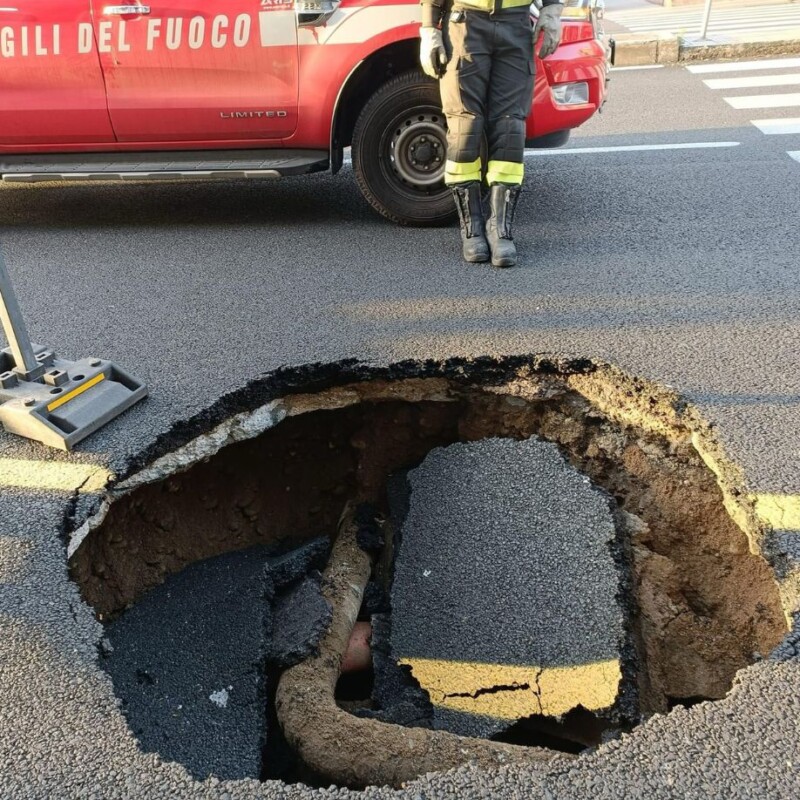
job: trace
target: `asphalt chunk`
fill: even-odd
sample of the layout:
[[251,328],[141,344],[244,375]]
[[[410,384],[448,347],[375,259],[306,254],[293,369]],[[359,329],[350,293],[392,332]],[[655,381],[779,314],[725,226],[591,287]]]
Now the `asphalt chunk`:
[[269,563],[274,587],[278,590],[305,577],[311,569],[320,570],[326,565],[330,549],[330,541],[328,537],[322,536],[286,553],[270,558]]
[[330,605],[321,593],[319,573],[314,573],[288,589],[274,599],[273,606],[273,628],[269,650],[269,658],[273,665],[282,668],[294,665],[317,653],[320,639],[329,626],[332,616]]
[[266,736],[265,693],[265,654],[271,622],[272,585],[265,548],[257,547],[192,564],[154,589],[107,627],[104,665],[123,704],[125,715],[143,750],[157,753],[165,760],[181,762],[195,778],[259,778],[261,767],[262,749]]
[[434,726],[465,735],[492,737],[528,715],[560,717],[579,706],[594,712],[612,712],[618,699],[624,670],[622,652],[626,635],[626,616],[619,597],[620,575],[612,551],[616,535],[609,498],[590,484],[589,479],[568,465],[555,445],[532,438],[524,441],[490,439],[433,450],[418,468],[409,473],[410,502],[402,527],[392,592],[392,654],[397,663],[408,666],[434,705]]

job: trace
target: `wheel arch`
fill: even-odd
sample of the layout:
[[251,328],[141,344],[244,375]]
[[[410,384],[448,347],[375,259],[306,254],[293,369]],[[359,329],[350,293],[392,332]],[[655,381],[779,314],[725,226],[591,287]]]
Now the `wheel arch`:
[[418,58],[419,38],[410,38],[394,42],[372,53],[355,67],[342,87],[336,101],[331,132],[331,169],[333,174],[337,173],[343,164],[343,149],[352,143],[352,137],[356,122],[366,103],[374,92],[393,77],[414,68],[418,68]]

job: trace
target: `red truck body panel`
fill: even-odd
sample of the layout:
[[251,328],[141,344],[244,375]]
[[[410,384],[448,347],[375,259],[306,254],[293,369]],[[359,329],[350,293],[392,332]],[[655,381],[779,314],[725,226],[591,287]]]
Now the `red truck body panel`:
[[93,42],[92,21],[88,2],[76,0],[12,0],[0,3],[0,148],[27,152],[32,147],[49,143],[69,143],[92,144],[115,141],[107,108],[103,75]]
[[[326,22],[312,27],[298,26],[293,3],[282,0],[149,0],[149,14],[126,14],[110,11],[105,0],[14,0],[0,11],[0,152],[12,153],[286,147],[328,149],[338,99],[349,77],[364,60],[388,46],[406,41],[416,47],[419,23],[419,0],[344,0]],[[607,65],[603,46],[595,39],[574,40],[584,35],[577,27],[588,23],[565,20],[563,44],[545,63],[538,60],[534,108],[526,126],[529,139],[580,125],[593,115],[603,102]],[[578,106],[558,106],[549,88],[553,83],[588,81],[591,102]]]
[[119,142],[246,140],[279,140],[292,134],[297,126],[298,57],[296,17],[292,9],[274,8],[254,12],[255,0],[163,0],[153,0],[150,15],[113,16],[104,14],[105,0],[93,0],[95,34],[106,83],[109,112]]

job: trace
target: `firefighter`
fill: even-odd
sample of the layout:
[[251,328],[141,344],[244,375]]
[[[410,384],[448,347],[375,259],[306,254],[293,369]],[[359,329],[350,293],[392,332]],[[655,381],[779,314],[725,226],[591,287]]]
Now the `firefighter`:
[[[495,267],[508,267],[516,264],[517,255],[512,233],[513,219],[523,177],[523,161],[526,120],[531,108],[534,82],[533,48],[542,34],[541,58],[552,54],[561,42],[561,0],[544,0],[537,23],[532,30],[529,9],[531,0],[451,0],[421,0],[422,10],[420,60],[424,73],[439,80],[443,107],[448,126],[445,183],[452,189],[460,220],[464,259],[469,262],[491,261]],[[485,223],[481,202],[481,145],[484,131],[488,142],[487,182],[490,187],[490,216]]]

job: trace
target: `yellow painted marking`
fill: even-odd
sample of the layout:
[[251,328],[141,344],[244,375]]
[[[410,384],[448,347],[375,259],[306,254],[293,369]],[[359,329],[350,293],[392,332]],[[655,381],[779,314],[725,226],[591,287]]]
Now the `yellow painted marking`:
[[770,525],[777,530],[789,530],[800,531],[800,495],[762,494],[757,494],[754,496],[756,512],[760,519]]
[[100,492],[115,476],[107,469],[95,465],[16,459],[0,459],[0,487],[61,491],[74,491],[78,490],[82,493]]
[[[402,659],[402,663],[410,666],[415,677],[428,692],[434,705],[453,710],[511,720],[535,714],[559,716],[580,705],[590,711],[601,710],[613,706],[618,695],[621,678],[620,662],[614,659],[581,665],[545,668],[534,665],[510,665],[428,659]],[[493,687],[509,687],[493,692],[479,692]]]
[[579,704],[591,712],[611,707],[616,701],[622,676],[620,663],[617,659],[587,664],[544,669],[539,679],[539,683],[542,700],[542,713],[548,716],[558,716],[567,712]]
[[104,374],[102,372],[75,389],[47,405],[47,411],[52,411],[68,402],[72,399],[88,390],[90,388],[104,380],[105,378]]

